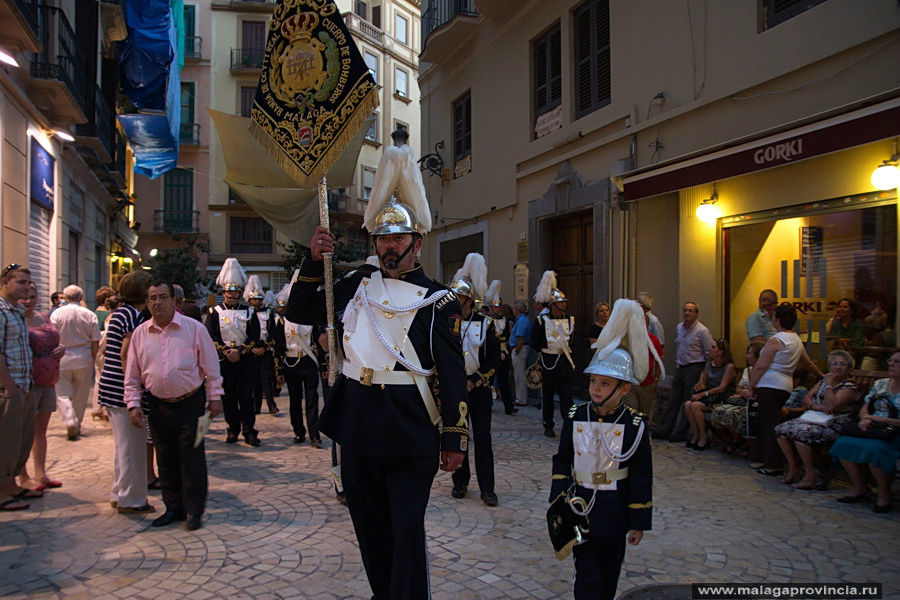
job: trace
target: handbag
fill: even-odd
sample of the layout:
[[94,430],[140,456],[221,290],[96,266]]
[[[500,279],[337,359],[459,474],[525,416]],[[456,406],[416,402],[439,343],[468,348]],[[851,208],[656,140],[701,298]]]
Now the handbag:
[[580,501],[586,505],[580,497],[576,496],[571,500],[567,493],[561,493],[549,506],[546,515],[549,535],[554,549],[555,554],[558,560],[564,560],[570,553],[573,547],[586,541],[586,535],[589,530],[589,522],[587,516],[576,515],[569,502],[574,501]]
[[822,426],[830,426],[834,420],[834,415],[829,415],[817,410],[807,410],[796,420]]
[[749,439],[760,437],[759,408],[758,403],[754,398],[746,403],[746,413],[744,437]]
[[841,435],[867,439],[873,439],[885,441],[889,441],[894,438],[898,431],[897,427],[883,423],[870,423],[869,428],[863,431],[857,422],[849,422],[841,424],[840,429]]

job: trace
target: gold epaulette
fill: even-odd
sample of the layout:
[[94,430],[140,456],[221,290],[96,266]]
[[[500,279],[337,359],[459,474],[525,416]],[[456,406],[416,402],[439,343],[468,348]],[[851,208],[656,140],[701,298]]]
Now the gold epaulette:
[[652,501],[649,501],[645,503],[633,503],[628,505],[628,509],[647,509],[652,508],[653,504]]
[[454,293],[449,291],[446,295],[436,302],[435,306],[435,310],[439,310],[441,309],[453,301],[457,299]]
[[561,474],[553,474],[552,476],[552,480],[567,480],[571,478],[567,475]]

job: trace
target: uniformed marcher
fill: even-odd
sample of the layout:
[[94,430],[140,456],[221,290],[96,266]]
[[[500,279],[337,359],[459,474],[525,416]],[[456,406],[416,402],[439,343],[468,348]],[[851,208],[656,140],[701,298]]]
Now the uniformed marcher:
[[[296,445],[305,442],[308,428],[310,443],[315,447],[321,447],[321,440],[318,428],[319,404],[318,388],[319,380],[318,361],[314,347],[316,335],[314,326],[297,324],[286,319],[284,315],[292,284],[288,284],[279,292],[276,301],[284,304],[284,308],[277,308],[272,325],[276,356],[278,357],[278,374],[286,383],[290,398],[290,418]],[[304,412],[307,420],[304,427]]]
[[559,395],[560,413],[563,420],[572,406],[571,389],[574,382],[574,361],[571,351],[571,344],[574,334],[574,317],[566,313],[567,299],[564,293],[557,288],[557,280],[555,271],[545,271],[543,275],[534,297],[535,301],[547,306],[548,312],[539,314],[535,320],[531,340],[531,347],[539,353],[542,377],[542,411],[545,436],[555,438],[554,421],[555,394]]
[[[321,431],[342,445],[341,474],[347,501],[370,586],[377,600],[419,600],[430,597],[424,516],[437,467],[450,472],[460,467],[468,443],[466,375],[460,341],[461,309],[453,293],[428,277],[414,260],[422,244],[422,235],[431,229],[431,216],[418,167],[404,136],[395,133],[395,146],[384,149],[363,223],[373,238],[381,269],[366,265],[344,276],[334,284],[334,308],[342,318],[338,328],[344,356],[343,366],[318,422]],[[311,240],[311,257],[301,264],[299,281],[293,285],[286,315],[289,320],[310,325],[326,324],[325,292],[319,289],[323,276],[322,253],[333,252],[333,235],[320,226]],[[441,401],[437,403],[429,383],[436,378]],[[399,190],[399,199],[390,198],[393,190]]]
[[[491,436],[491,419],[493,395],[492,381],[500,361],[500,341],[495,332],[491,318],[487,317],[475,310],[475,303],[483,299],[486,289],[486,266],[482,254],[470,253],[454,276],[450,288],[456,295],[461,305],[462,313],[461,338],[467,378],[468,400],[468,417],[471,423],[475,460],[475,470],[482,501],[488,506],[495,506],[499,503],[495,492],[494,461]],[[466,496],[471,475],[467,451],[461,467],[452,474],[453,486],[451,495],[458,500]]]
[[254,377],[252,391],[255,414],[260,414],[264,397],[270,414],[277,414],[278,410],[274,397],[274,382],[275,374],[273,354],[274,341],[268,330],[268,324],[273,312],[265,306],[264,301],[265,296],[258,275],[251,275],[244,290],[243,297],[253,310],[256,317],[259,321],[261,347],[253,348]]
[[514,401],[510,384],[511,355],[509,346],[509,342],[513,321],[504,316],[501,292],[502,285],[500,279],[496,279],[491,282],[485,295],[485,305],[489,307],[489,312],[495,332],[500,342],[501,358],[495,377],[497,391],[504,406],[505,414],[510,415],[518,413],[518,409],[514,405]]
[[240,302],[241,292],[247,281],[246,273],[235,258],[227,258],[215,283],[223,289],[224,301],[208,309],[204,322],[215,344],[219,357],[224,390],[222,401],[227,428],[226,443],[236,443],[239,433],[243,435],[245,442],[252,446],[259,446],[260,442],[255,425],[255,409],[252,398],[252,391],[254,367],[252,349],[261,346],[259,321],[254,317],[252,309],[247,305]]
[[[595,344],[597,350],[585,372],[590,375],[589,390],[591,401],[573,406],[564,422],[558,452],[554,457],[550,500],[553,506],[562,505],[586,522],[568,545],[560,546],[567,532],[559,530],[565,518],[548,511],[548,525],[559,559],[565,558],[570,548],[575,558],[574,596],[576,600],[610,600],[614,598],[627,542],[633,545],[640,543],[644,531],[651,530],[652,486],[652,463],[649,430],[645,415],[625,405],[623,398],[632,385],[638,385],[649,370],[648,350],[652,350],[641,307],[635,301],[619,299],[606,326]],[[663,367],[658,355],[653,351],[654,359]]]

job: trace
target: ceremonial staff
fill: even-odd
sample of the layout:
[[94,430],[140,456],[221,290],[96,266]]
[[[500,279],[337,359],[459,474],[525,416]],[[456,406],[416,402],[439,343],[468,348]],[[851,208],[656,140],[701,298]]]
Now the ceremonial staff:
[[[333,273],[333,252],[327,252],[323,254],[324,276],[324,282],[326,301],[328,346],[330,355],[328,363],[328,376],[330,385],[334,385],[337,374],[337,345],[335,324]],[[330,224],[329,209],[327,199],[327,179],[324,175],[318,183],[318,197],[320,221],[321,226],[330,231]]]

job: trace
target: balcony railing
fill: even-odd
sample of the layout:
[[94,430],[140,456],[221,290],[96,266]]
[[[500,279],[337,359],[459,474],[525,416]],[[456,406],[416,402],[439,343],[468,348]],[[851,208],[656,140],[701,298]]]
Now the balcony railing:
[[352,30],[358,31],[362,35],[378,45],[384,45],[384,32],[379,28],[354,13],[347,13],[345,16],[345,21],[348,27]]
[[39,4],[39,34],[42,50],[32,55],[31,68],[32,78],[56,80],[63,82],[76,100],[83,112],[85,112],[86,87],[84,61],[79,52],[75,34],[64,12],[58,8]]
[[113,161],[112,166],[115,172],[119,174],[123,182],[126,181],[127,148],[124,137],[117,131],[115,137],[115,144]]
[[200,125],[199,123],[180,123],[180,136],[179,140],[182,145],[199,145],[200,141],[199,135]]
[[248,69],[261,69],[265,52],[265,48],[231,48],[231,70]]
[[199,230],[199,211],[187,210],[154,210],[154,231],[166,233],[197,233]]
[[38,5],[35,0],[14,0],[14,3],[36,37],[38,37],[40,32],[39,22]]
[[422,14],[421,20],[422,34],[422,46],[425,47],[425,41],[430,33],[451,20],[457,16],[479,16],[474,6],[474,0],[431,0],[428,8]]
[[262,8],[272,8],[276,5],[276,0],[229,0],[229,6],[236,8],[250,8],[250,9],[259,7]]
[[202,37],[198,36],[185,37],[185,58],[201,59],[202,55]]

